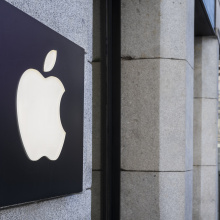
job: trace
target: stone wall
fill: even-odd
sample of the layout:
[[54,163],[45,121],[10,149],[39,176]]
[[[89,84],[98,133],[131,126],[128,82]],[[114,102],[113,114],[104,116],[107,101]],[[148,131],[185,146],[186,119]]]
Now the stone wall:
[[0,211],[0,220],[33,220],[37,219],[46,220],[87,220],[91,219],[91,195],[92,173],[92,66],[91,64],[93,57],[92,41],[93,37],[93,0],[55,0],[51,1],[21,0],[7,0],[8,2],[62,35],[85,49],[86,53],[85,60],[85,80],[84,85],[85,89],[84,102],[84,144],[83,175],[83,192],[79,194],[71,195],[64,197],[17,207],[5,209]]

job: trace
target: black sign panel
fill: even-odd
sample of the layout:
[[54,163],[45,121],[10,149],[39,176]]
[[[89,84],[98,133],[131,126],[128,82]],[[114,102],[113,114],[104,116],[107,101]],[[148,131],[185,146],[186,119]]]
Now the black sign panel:
[[[84,86],[84,50],[80,47],[34,19],[4,1],[0,1],[0,107],[0,207],[7,206],[80,192],[82,191],[83,157],[83,108]],[[56,60],[53,54],[48,56],[48,60],[45,58],[50,51],[56,51]],[[62,95],[59,91],[61,84],[64,87],[65,91]],[[56,100],[56,104],[51,109],[52,99]],[[61,123],[57,133],[55,126],[59,124],[59,119]],[[44,66],[47,61],[48,65],[46,72]],[[53,114],[57,123],[53,122]],[[65,136],[62,132],[61,126],[65,132]],[[26,71],[26,78],[22,79],[25,74]],[[40,80],[47,84],[41,84]],[[59,135],[62,136],[59,143]],[[50,84],[48,79],[52,79]],[[54,94],[58,94],[57,99]],[[54,89],[50,91],[50,87]]]

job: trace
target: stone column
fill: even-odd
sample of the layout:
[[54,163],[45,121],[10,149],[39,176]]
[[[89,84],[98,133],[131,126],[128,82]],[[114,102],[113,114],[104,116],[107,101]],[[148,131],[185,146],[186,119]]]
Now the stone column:
[[198,220],[217,219],[218,192],[217,157],[218,154],[217,149],[217,127],[218,89],[217,91],[218,83],[218,74],[219,46],[216,38],[208,37],[199,37],[195,39],[195,64],[194,87],[194,132],[193,175],[193,219]]
[[193,156],[193,78],[194,56],[194,0],[177,0],[173,1],[167,0],[142,1],[138,0],[122,0],[122,79],[121,84],[122,94],[121,109],[122,113],[121,118],[121,143],[122,147],[121,156],[121,220],[135,219],[166,220],[192,220],[192,178]]

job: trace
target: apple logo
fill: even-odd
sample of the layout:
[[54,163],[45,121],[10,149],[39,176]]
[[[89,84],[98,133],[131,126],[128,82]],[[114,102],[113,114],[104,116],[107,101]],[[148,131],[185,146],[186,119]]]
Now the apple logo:
[[[60,104],[62,96],[65,91],[65,89],[61,81],[57,77],[52,76],[45,78],[43,76],[40,72],[34,69],[27,69],[22,75],[19,82],[17,92],[17,112],[18,124],[23,145],[29,159],[33,161],[37,161],[44,156],[51,160],[57,160],[61,152],[64,142],[66,134],[62,126],[60,116]],[[57,50],[51,50],[47,55],[44,64],[44,72],[48,72],[52,70],[56,62],[57,54]]]

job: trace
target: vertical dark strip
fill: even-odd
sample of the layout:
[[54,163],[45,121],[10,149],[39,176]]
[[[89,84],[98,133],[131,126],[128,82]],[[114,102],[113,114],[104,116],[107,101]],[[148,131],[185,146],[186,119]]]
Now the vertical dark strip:
[[112,188],[112,198],[111,202],[112,207],[111,212],[112,217],[109,219],[120,220],[120,185],[121,181],[120,176],[121,151],[121,117],[121,5],[120,0],[112,0],[112,15],[111,22],[109,19],[109,34],[108,34],[112,41],[110,58],[111,62],[109,65],[109,79],[110,83],[108,87],[109,95],[108,99],[112,101],[108,102],[111,106],[111,110],[109,112],[109,121],[111,121],[109,124],[109,130],[111,127],[111,132],[108,134],[111,139],[109,147],[112,152],[111,164]]
[[111,220],[120,220],[120,162],[121,154],[120,139],[121,125],[120,127],[121,117],[121,33],[121,0],[106,0],[102,2],[101,10],[105,15],[102,14],[102,35],[103,33],[102,42],[102,71],[103,77],[102,81],[103,89],[103,108],[105,120],[103,121],[103,125],[105,132],[103,135],[103,156],[102,160],[103,164],[103,184],[102,191],[103,195],[102,200],[103,207],[102,208],[102,219]]

